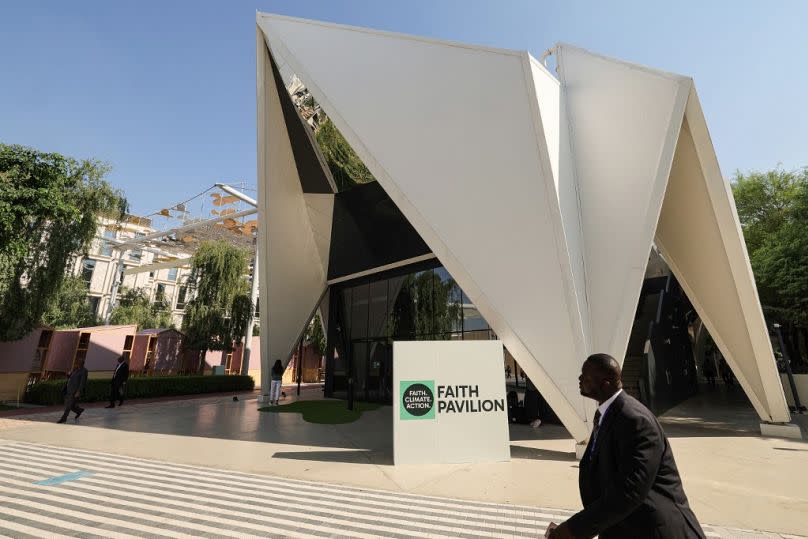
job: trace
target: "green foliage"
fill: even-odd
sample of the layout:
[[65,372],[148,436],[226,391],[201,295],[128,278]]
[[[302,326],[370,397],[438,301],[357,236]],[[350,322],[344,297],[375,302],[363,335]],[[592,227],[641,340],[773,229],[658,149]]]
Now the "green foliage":
[[376,181],[373,176],[330,120],[326,118],[320,125],[316,133],[316,139],[325,158],[339,191],[348,189],[356,185]]
[[89,290],[87,284],[78,276],[68,275],[64,279],[59,289],[48,306],[42,317],[42,324],[47,327],[58,328],[71,328],[92,326],[98,323],[95,313],[92,312],[88,297]]
[[457,284],[451,279],[443,281],[438,273],[431,271],[426,271],[421,273],[407,275],[404,279],[392,310],[389,322],[392,326],[389,333],[392,336],[407,339],[449,339],[451,331],[455,331],[460,327],[462,305],[456,300],[458,293]]
[[104,179],[109,170],[108,165],[92,160],[79,161],[54,153],[46,153],[22,146],[0,144],[0,340],[14,340],[22,337],[39,324],[65,279],[67,264],[88,247],[95,234],[97,218],[102,215],[121,217],[126,209],[126,202],[121,193],[110,186]]
[[119,325],[136,324],[139,330],[148,329],[166,328],[174,326],[169,306],[163,301],[150,302],[146,292],[140,289],[133,289],[123,291],[110,317],[110,323]]
[[749,254],[764,310],[771,322],[775,321],[803,326],[808,324],[808,169],[789,172],[778,169],[763,173],[737,174],[733,186],[733,191]]
[[360,418],[363,412],[378,409],[381,405],[374,403],[355,401],[353,410],[348,410],[344,400],[316,400],[312,401],[298,401],[283,405],[259,408],[259,411],[275,413],[301,413],[304,421],[317,424],[341,424],[354,422]]
[[317,312],[308,326],[304,340],[310,342],[316,352],[319,356],[323,356],[325,354],[326,344],[326,340],[320,318],[319,312]]
[[[132,377],[125,384],[125,399],[145,398],[236,391],[251,391],[254,387],[254,380],[248,375],[208,376],[195,375],[194,376]],[[66,379],[42,381],[32,386],[25,395],[25,401],[34,404],[48,405],[61,404],[63,400],[63,390]],[[89,379],[80,402],[95,402],[108,400],[110,393],[110,379]]]
[[452,292],[456,287],[455,282],[451,279],[443,282],[437,273],[429,271],[417,275],[415,282],[417,297],[421,299],[417,304],[416,328],[418,335],[433,335],[442,337],[425,337],[429,338],[448,338],[448,334],[457,328],[460,322],[461,306],[458,301],[451,301]]
[[187,304],[183,324],[183,330],[186,335],[185,347],[204,351],[207,350],[230,350],[243,338],[253,307],[249,297],[248,268],[248,254],[243,250],[220,240],[220,242],[203,242],[193,257],[191,274],[188,281],[189,290],[194,296]]
[[796,196],[803,191],[808,180],[808,171],[790,172],[778,169],[765,172],[752,172],[746,175],[737,172],[732,187],[738,213],[743,229],[749,253],[756,252],[771,235],[776,233],[790,217]]

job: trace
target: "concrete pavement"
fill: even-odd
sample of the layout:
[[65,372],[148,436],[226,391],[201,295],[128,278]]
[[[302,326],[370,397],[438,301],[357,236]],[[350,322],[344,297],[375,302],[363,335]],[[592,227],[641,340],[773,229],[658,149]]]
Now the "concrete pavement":
[[[500,463],[422,466],[392,466],[391,407],[365,413],[360,421],[344,425],[311,425],[296,415],[256,412],[256,401],[215,398],[126,406],[111,410],[99,409],[86,412],[79,424],[55,425],[53,413],[0,420],[0,440],[32,442],[180,464],[292,479],[486,503],[575,510],[581,507],[577,491],[577,468],[571,440],[562,427],[546,425],[536,429],[518,425],[511,426],[511,462]],[[702,522],[728,528],[808,535],[808,443],[758,437],[755,415],[738,394],[722,390],[704,394],[668,412],[661,420],[669,434],[691,504]]]

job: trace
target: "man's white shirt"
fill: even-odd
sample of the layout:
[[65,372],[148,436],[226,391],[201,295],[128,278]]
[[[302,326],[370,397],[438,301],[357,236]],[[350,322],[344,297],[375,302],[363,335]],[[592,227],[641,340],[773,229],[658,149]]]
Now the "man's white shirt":
[[601,422],[605,416],[608,409],[617,397],[621,394],[623,390],[619,389],[618,391],[607,400],[602,403],[598,408],[600,414]]

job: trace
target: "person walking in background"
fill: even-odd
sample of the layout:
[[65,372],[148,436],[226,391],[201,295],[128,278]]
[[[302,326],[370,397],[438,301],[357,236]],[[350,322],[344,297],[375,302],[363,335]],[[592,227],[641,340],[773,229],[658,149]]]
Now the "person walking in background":
[[64,389],[64,412],[61,418],[57,423],[65,423],[70,412],[73,411],[77,420],[85,409],[78,406],[77,401],[84,393],[88,376],[88,372],[84,365],[84,359],[78,359],[76,363],[76,367],[71,371]]
[[655,416],[637,400],[622,391],[621,370],[616,360],[608,354],[593,354],[584,362],[579,380],[580,392],[583,396],[596,400],[599,405],[594,417],[593,429],[579,468],[579,489],[584,508],[560,525],[551,522],[545,534],[550,539],[587,539],[599,535],[600,539],[667,538],[674,539],[705,538],[704,533],[687,500],[669,442]]
[[280,360],[276,360],[271,370],[270,400],[270,404],[276,404],[277,406],[280,397],[282,380],[284,370]]
[[124,356],[122,355],[118,357],[118,362],[111,381],[111,387],[110,404],[105,407],[108,408],[115,408],[115,401],[118,400],[119,406],[123,404],[124,385],[128,379],[129,373],[129,368]]

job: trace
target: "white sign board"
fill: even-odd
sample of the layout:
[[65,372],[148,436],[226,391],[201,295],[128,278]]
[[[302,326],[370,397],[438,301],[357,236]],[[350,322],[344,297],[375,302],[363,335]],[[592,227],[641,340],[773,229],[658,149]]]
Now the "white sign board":
[[394,403],[394,464],[447,463],[491,461],[505,461],[510,459],[509,431],[505,393],[503,345],[501,341],[402,341],[393,343]]

